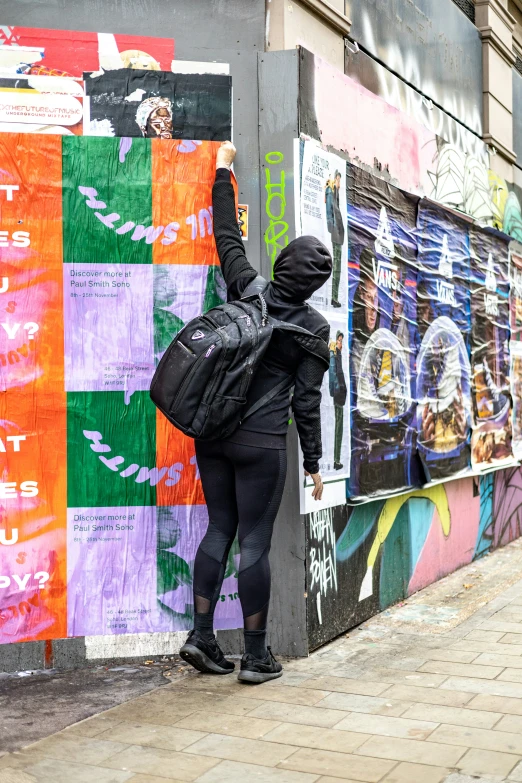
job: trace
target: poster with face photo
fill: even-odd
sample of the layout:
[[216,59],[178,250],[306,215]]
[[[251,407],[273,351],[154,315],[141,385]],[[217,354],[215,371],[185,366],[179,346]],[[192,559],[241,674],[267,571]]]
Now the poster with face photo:
[[85,135],[195,140],[225,140],[231,138],[231,77],[223,74],[176,73],[161,71],[121,69],[101,73],[85,73],[86,104]]
[[347,268],[348,238],[346,210],[346,162],[341,158],[322,149],[316,142],[306,141],[301,144],[302,155],[299,223],[302,235],[311,235],[321,240],[332,254],[333,264],[331,278],[317,291],[310,298],[309,303],[329,318],[328,314],[347,316],[348,309],[347,294]]
[[416,332],[415,300],[416,280],[416,241],[415,236],[417,200],[359,168],[349,165],[347,169],[348,187],[348,215],[350,238],[349,273],[352,451],[349,491],[350,498],[355,501],[397,493],[421,482],[420,467],[415,450],[415,405],[414,400]]
[[421,200],[418,212],[418,252],[417,317],[420,343],[417,360],[417,443],[428,481],[452,477],[470,470],[470,428],[472,419],[470,347],[471,327],[469,276],[469,224],[454,214],[426,200]]
[[509,241],[502,235],[492,229],[477,230],[473,227],[470,232],[471,269],[470,282],[472,322],[471,346],[472,392],[474,421],[472,439],[472,464],[475,470],[484,470],[513,463],[510,384],[509,331]]
[[512,405],[512,450],[517,460],[522,460],[522,246],[517,243],[513,243],[510,256],[510,370]]

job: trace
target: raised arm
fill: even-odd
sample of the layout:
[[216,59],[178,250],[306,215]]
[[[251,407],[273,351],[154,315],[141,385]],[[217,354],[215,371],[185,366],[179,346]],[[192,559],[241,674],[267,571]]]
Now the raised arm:
[[258,275],[247,259],[243,243],[239,229],[234,190],[231,181],[230,167],[234,159],[236,152],[234,145],[230,142],[224,142],[218,150],[216,165],[216,177],[212,192],[213,212],[213,227],[216,245],[222,272],[227,288],[228,300],[232,301],[239,298],[250,281]]

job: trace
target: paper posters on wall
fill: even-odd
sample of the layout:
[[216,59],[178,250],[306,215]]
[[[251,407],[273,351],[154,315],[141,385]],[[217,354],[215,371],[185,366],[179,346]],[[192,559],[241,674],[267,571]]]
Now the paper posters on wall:
[[418,252],[417,315],[420,343],[417,360],[417,381],[416,385],[418,446],[428,481],[452,477],[470,470],[470,430],[472,419],[470,348],[471,324],[469,269],[470,263],[468,225],[463,219],[426,200],[421,200],[418,212]]
[[30,135],[0,134],[0,196],[2,239],[0,250],[0,307],[2,327],[0,337],[0,534],[0,643],[65,637],[66,632],[66,397],[63,384],[63,358],[64,354],[61,280],[62,258],[61,138],[54,136],[37,138]]
[[303,145],[300,197],[299,198],[301,235],[311,235],[321,240],[330,251],[333,259],[332,275],[325,285],[313,294],[309,301],[311,305],[326,315],[347,316],[348,309],[347,296],[347,259],[348,237],[346,211],[346,162],[337,156],[324,150],[315,142],[305,141]]
[[472,390],[474,420],[472,439],[472,465],[475,470],[485,470],[513,463],[510,384],[509,327],[510,318],[509,305],[509,240],[493,230],[470,228],[470,245],[471,257],[470,280],[472,324],[471,343]]
[[415,447],[416,270],[416,242],[415,235],[417,200],[357,167],[349,165],[347,169],[348,183],[349,255],[350,347],[351,382],[352,452],[349,497],[354,500],[393,493],[419,483],[421,474]]
[[238,223],[241,235],[243,241],[248,241],[249,217],[249,205],[243,204],[238,204]]
[[510,255],[510,375],[512,402],[512,432],[513,438],[512,445],[513,453],[517,460],[522,460],[522,245],[513,242]]
[[170,70],[174,54],[174,40],[170,38],[157,38],[142,36],[37,28],[14,26],[1,26],[0,31],[0,74],[23,74],[53,76],[68,76],[81,79],[85,71],[94,71],[133,68],[156,70]]
[[121,69],[102,73],[88,73],[84,74],[88,117],[86,121],[85,135],[156,138],[169,139],[201,140],[225,140],[231,138],[231,76],[219,74],[182,74],[160,71]]
[[[326,484],[322,508],[344,502],[345,494],[344,484],[328,484],[348,477],[350,470],[350,371],[348,347],[348,300],[347,277],[348,233],[346,206],[346,163],[342,158],[326,151],[313,141],[296,141],[295,148],[296,170],[300,172],[300,177],[296,177],[297,234],[316,236],[331,251],[333,264],[331,277],[324,286],[312,295],[309,301],[330,323],[330,366],[323,379],[321,411],[323,454],[320,464],[320,472]],[[301,498],[301,508],[306,511],[310,505],[316,508],[311,498],[312,481],[307,479]]]
[[330,361],[329,369],[323,379],[322,389],[321,414],[323,455],[320,461],[320,470],[323,480],[345,478],[349,475],[350,465],[350,420],[349,397],[349,366],[348,333],[346,327],[346,321],[343,317],[335,318],[330,314],[330,341],[329,345]]
[[[38,133],[68,135],[81,135],[83,131],[83,81],[66,77],[34,75],[20,76],[2,75],[0,69],[0,89],[2,97],[0,104],[0,132]],[[0,60],[3,47],[0,46]]]
[[[0,308],[3,314],[0,340],[0,449],[3,479],[0,495],[0,643],[81,635],[187,630],[193,623],[192,574],[196,550],[208,522],[193,441],[174,429],[151,403],[148,388],[155,365],[172,338],[189,319],[222,301],[225,293],[213,239],[210,206],[217,143],[206,141],[183,153],[179,141],[136,139],[122,149],[122,139],[1,134],[0,139],[0,192],[2,220]],[[242,619],[237,590],[238,550],[231,550],[216,613],[217,628],[241,627]]]

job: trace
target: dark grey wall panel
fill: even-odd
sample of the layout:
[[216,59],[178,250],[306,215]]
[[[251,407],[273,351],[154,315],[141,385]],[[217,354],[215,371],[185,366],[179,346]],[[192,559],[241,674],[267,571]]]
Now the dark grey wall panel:
[[513,148],[517,156],[516,165],[522,169],[522,76],[517,70],[513,69]]
[[478,31],[474,25],[451,0],[345,0],[346,13],[352,21],[352,35],[368,53],[382,62],[389,68],[477,134],[482,135],[482,47]]
[[[298,135],[299,52],[293,50],[259,54],[259,115],[262,249],[261,270],[266,277],[271,274],[271,255],[276,255],[279,248],[295,237],[295,213],[293,168],[293,141]],[[288,439],[288,471],[283,501],[276,521],[271,553],[273,599],[269,619],[269,634],[274,650],[287,655],[308,655],[305,590],[305,540],[304,519],[299,513],[299,482],[303,475],[303,468],[298,463],[297,435],[294,423],[290,428]]]
[[0,0],[0,24],[163,37],[172,37],[175,41],[175,58],[196,61],[213,61],[230,63],[233,86],[233,109],[234,139],[239,152],[236,170],[239,186],[239,201],[250,205],[248,250],[251,263],[259,265],[259,215],[257,87],[257,52],[264,49],[265,0],[123,0],[18,0],[11,2]]

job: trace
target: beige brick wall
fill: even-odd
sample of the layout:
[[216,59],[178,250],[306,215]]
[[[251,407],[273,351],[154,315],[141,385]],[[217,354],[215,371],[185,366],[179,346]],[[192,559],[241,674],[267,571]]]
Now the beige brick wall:
[[[306,2],[293,0],[271,0],[266,4],[270,14],[267,26],[268,38],[267,48],[271,50],[292,49],[298,46],[302,46],[324,59],[343,72],[344,68],[344,36],[341,28],[344,15],[344,0],[328,0],[327,4],[316,3],[316,10]],[[333,14],[334,20],[328,19],[329,6],[340,14]],[[321,11],[321,5],[324,5],[324,17]]]

